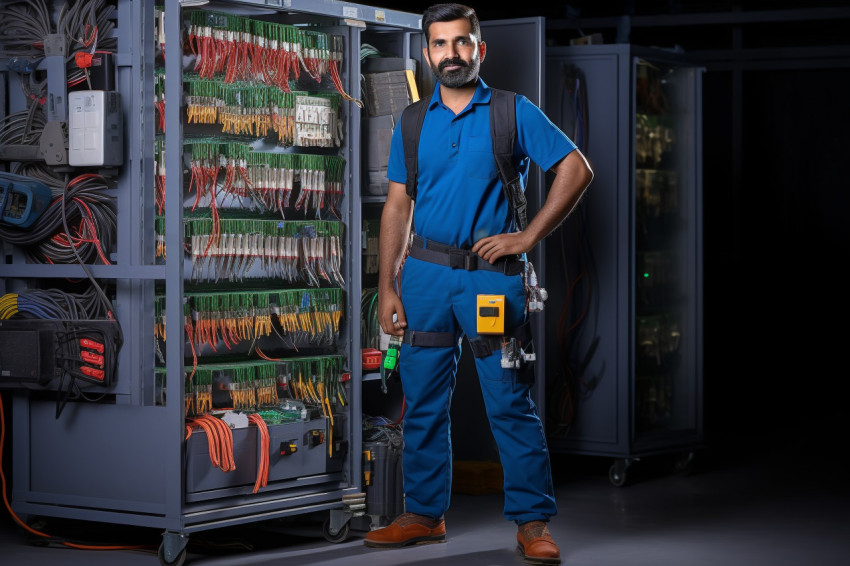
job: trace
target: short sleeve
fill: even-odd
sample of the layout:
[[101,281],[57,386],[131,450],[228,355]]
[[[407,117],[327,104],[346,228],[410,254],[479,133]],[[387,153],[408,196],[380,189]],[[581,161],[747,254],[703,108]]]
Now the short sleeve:
[[517,142],[522,153],[526,155],[544,171],[547,171],[577,147],[570,138],[547,117],[543,111],[523,95],[517,95],[516,102],[517,130],[518,128]]
[[407,179],[407,175],[403,142],[401,131],[401,120],[399,120],[394,128],[392,137],[387,169],[387,178],[392,181],[404,184]]

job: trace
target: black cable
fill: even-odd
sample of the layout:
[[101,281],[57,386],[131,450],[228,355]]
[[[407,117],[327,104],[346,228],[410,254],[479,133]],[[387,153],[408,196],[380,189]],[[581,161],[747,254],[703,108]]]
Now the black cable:
[[[66,60],[67,78],[69,85],[76,84],[87,78],[86,71],[79,68],[76,62],[76,54],[81,52],[92,53],[96,51],[107,51],[114,52],[117,47],[117,41],[113,34],[115,26],[113,22],[115,7],[104,0],[69,0],[62,8],[59,15],[57,27],[59,33],[65,36],[66,51],[68,55]],[[86,41],[92,41],[87,46]]]
[[[119,348],[123,341],[123,333],[120,325],[114,315],[114,309],[111,301],[93,276],[78,252],[77,247],[72,244],[71,248],[79,263],[89,279],[100,298],[109,318],[115,321],[118,335],[117,344]],[[67,221],[67,217],[65,205],[65,199],[61,199],[62,220],[66,235],[70,238],[70,233]]]
[[12,172],[16,174],[32,178],[42,183],[51,189],[52,196],[54,199],[62,195],[67,184],[68,180],[67,176],[56,172],[52,167],[40,162],[21,162]]
[[0,52],[5,56],[38,56],[44,54],[43,41],[49,35],[55,33],[55,29],[52,23],[49,9],[45,0],[13,0],[4,2],[4,6],[0,10]]
[[33,224],[27,228],[0,225],[0,239],[23,248],[31,260],[38,263],[50,262],[62,264],[73,263],[82,259],[83,263],[96,261],[99,257],[98,248],[95,242],[87,241],[80,241],[75,245],[72,240],[73,235],[67,231],[69,222],[74,223],[87,219],[91,221],[95,234],[89,235],[97,239],[104,256],[108,258],[117,228],[117,215],[113,197],[107,194],[108,187],[104,178],[96,175],[72,178],[63,194],[53,200],[51,204]]
[[42,133],[46,122],[46,116],[38,103],[31,102],[27,109],[12,113],[0,120],[0,146],[9,144],[22,145],[38,145]]

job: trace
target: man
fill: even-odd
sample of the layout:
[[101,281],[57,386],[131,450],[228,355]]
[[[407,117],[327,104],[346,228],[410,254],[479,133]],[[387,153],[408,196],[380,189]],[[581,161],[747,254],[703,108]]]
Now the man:
[[[560,564],[560,553],[546,526],[556,512],[549,457],[543,428],[530,395],[531,383],[518,377],[517,369],[502,367],[502,349],[497,345],[515,334],[526,320],[525,254],[560,224],[578,203],[593,175],[581,151],[524,96],[516,96],[517,139],[514,153],[518,171],[526,179],[530,159],[545,170],[553,169],[556,174],[544,204],[524,230],[516,230],[494,159],[489,124],[491,89],[477,76],[486,52],[475,10],[460,4],[438,4],[424,11],[422,25],[428,45],[422,51],[440,84],[431,97],[421,130],[415,200],[406,187],[407,174],[401,128],[395,127],[388,168],[389,190],[381,218],[378,321],[385,333],[405,337],[399,355],[399,371],[405,398],[403,470],[406,511],[387,527],[368,532],[363,543],[372,547],[397,547],[445,540],[444,514],[449,506],[451,479],[450,403],[456,377],[460,337],[467,336],[476,353],[475,363],[490,423],[504,469],[505,517],[518,525],[517,551],[531,564]],[[504,295],[505,332],[496,346],[476,332],[478,294]],[[394,284],[404,263],[398,290]]]

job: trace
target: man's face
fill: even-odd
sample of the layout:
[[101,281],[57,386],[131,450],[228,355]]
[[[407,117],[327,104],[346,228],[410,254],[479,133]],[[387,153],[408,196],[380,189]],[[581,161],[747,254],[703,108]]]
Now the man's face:
[[435,76],[441,85],[450,88],[459,88],[474,82],[478,77],[481,62],[485,53],[485,44],[477,41],[471,32],[471,25],[466,18],[445,22],[436,22],[430,25],[429,30],[430,38],[427,46],[423,51]]

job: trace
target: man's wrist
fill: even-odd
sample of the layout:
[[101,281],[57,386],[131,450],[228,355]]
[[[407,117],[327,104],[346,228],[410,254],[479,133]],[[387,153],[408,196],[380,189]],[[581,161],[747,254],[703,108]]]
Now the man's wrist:
[[388,283],[382,283],[380,281],[377,288],[379,293],[385,293],[390,292],[395,293],[395,288],[392,282]]

